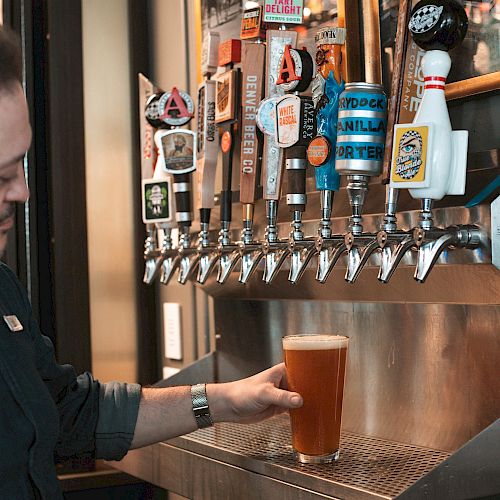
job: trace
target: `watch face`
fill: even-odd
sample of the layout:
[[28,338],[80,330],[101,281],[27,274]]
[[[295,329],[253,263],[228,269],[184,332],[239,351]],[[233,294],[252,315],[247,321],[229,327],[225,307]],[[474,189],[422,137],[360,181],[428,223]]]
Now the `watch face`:
[[174,87],[172,91],[163,93],[158,101],[159,117],[165,124],[172,126],[180,126],[189,122],[194,117],[194,104],[189,94]]

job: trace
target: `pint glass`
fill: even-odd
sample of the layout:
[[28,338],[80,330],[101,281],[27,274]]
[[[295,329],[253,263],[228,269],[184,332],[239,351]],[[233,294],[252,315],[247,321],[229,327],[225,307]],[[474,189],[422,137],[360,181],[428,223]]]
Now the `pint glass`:
[[283,339],[283,345],[289,390],[297,392],[302,395],[304,403],[301,408],[290,410],[292,434],[292,444],[296,458],[303,463],[323,463],[338,460],[343,393],[348,343],[349,337],[324,334],[287,335]]

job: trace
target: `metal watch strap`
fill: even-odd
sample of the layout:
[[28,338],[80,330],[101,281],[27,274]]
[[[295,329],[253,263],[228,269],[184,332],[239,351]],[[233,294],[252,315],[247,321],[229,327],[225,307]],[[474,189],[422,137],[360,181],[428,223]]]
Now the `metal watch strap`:
[[213,425],[213,421],[211,416],[207,398],[206,393],[206,384],[199,384],[191,386],[191,395],[193,411],[199,429],[203,428],[208,427]]

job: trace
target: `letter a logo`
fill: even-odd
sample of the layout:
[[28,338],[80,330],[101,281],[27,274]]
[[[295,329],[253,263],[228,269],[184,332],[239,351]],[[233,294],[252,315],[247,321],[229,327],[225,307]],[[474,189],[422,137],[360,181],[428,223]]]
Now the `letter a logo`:
[[291,53],[291,45],[285,45],[285,47],[278,74],[278,78],[276,82],[277,85],[286,84],[295,81],[301,80],[301,77],[296,75],[295,64],[294,59]]
[[161,116],[162,121],[166,118],[180,118],[191,117],[194,115],[188,112],[186,105],[184,101],[180,95],[176,87],[173,87],[169,97],[165,105],[163,113]]
[[193,116],[194,105],[189,95],[183,91],[179,92],[177,88],[173,87],[172,91],[164,93],[160,99],[158,104],[160,119],[169,125],[174,126],[178,126],[187,123]]

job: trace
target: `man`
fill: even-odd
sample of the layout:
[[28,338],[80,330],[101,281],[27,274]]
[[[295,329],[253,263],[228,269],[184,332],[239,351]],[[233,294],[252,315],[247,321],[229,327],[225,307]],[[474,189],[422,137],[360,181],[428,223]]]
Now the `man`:
[[[86,373],[77,377],[72,366],[56,364],[52,343],[42,335],[32,315],[27,295],[14,275],[4,264],[0,264],[0,478],[0,498],[4,500],[47,499],[62,499],[53,463],[53,455],[68,456],[91,451],[97,458],[120,459],[132,448],[137,448],[196,430],[200,426],[222,421],[255,422],[302,404],[301,396],[279,388],[284,385],[285,369],[281,364],[247,379],[229,383],[169,388],[141,388],[138,384],[115,383],[101,384]],[[23,173],[22,160],[32,141],[27,106],[20,83],[21,67],[19,48],[13,35],[0,27],[0,252],[4,251],[7,241],[7,232],[12,227],[15,203],[25,203],[29,195]]]

